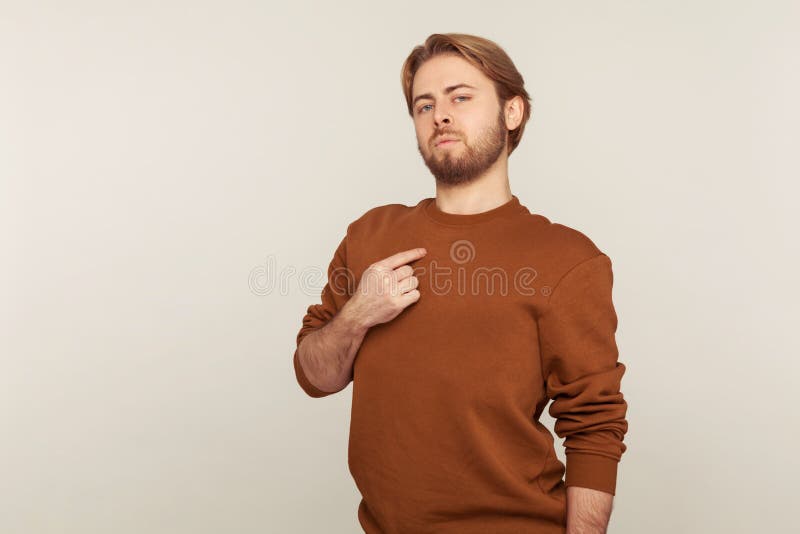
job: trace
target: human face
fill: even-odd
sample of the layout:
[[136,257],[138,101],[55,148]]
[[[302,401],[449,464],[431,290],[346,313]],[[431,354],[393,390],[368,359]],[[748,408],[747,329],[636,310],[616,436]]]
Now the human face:
[[[455,56],[437,56],[425,62],[416,73],[412,89],[413,101],[413,116],[417,138],[418,149],[426,165],[439,183],[447,185],[458,185],[470,182],[480,177],[502,156],[506,156],[508,131],[503,110],[499,103],[492,81],[463,58]],[[438,143],[443,139],[453,139],[448,142]]]

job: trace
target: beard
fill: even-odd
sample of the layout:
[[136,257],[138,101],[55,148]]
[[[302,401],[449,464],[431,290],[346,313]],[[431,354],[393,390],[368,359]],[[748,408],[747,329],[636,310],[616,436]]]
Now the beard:
[[[434,147],[429,155],[425,154],[418,143],[418,149],[426,165],[438,183],[445,185],[459,185],[471,182],[487,171],[497,160],[506,148],[508,131],[506,127],[502,108],[494,124],[482,132],[473,145],[469,144],[459,135],[459,142],[464,144],[463,155],[454,155],[455,149],[439,149]],[[435,132],[434,138],[451,133],[445,130]]]

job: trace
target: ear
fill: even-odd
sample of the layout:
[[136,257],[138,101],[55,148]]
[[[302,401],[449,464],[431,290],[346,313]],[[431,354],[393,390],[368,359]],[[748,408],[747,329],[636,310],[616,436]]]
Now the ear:
[[506,101],[505,106],[505,112],[504,112],[507,130],[512,131],[519,127],[522,121],[524,109],[523,98],[518,95]]

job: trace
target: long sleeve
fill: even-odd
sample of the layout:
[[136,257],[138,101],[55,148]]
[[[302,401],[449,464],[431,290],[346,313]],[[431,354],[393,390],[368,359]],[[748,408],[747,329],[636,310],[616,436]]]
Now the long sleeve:
[[579,486],[615,494],[618,464],[627,447],[622,440],[629,427],[626,418],[627,404],[620,390],[621,380],[626,368],[619,362],[616,341],[617,317],[612,301],[613,272],[610,257],[601,253],[577,264],[563,276],[550,294],[549,302],[539,317],[539,334],[543,376],[546,384],[546,395],[553,401],[548,412],[556,420],[555,429],[557,436],[565,439],[566,469],[566,486]]
[[343,306],[355,291],[355,280],[347,265],[347,234],[338,246],[329,265],[327,273],[327,281],[321,293],[321,304],[311,304],[302,320],[302,325],[296,337],[296,346],[294,354],[294,366],[297,382],[309,396],[317,398],[327,396],[333,393],[321,390],[313,385],[308,379],[300,363],[298,352],[301,341],[310,333],[323,327]]

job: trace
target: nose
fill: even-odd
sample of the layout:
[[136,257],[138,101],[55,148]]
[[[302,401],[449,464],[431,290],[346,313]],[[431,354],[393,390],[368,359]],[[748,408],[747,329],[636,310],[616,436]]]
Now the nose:
[[452,125],[452,117],[451,117],[448,109],[441,105],[437,105],[434,110],[434,121],[437,126],[444,124],[448,125]]

